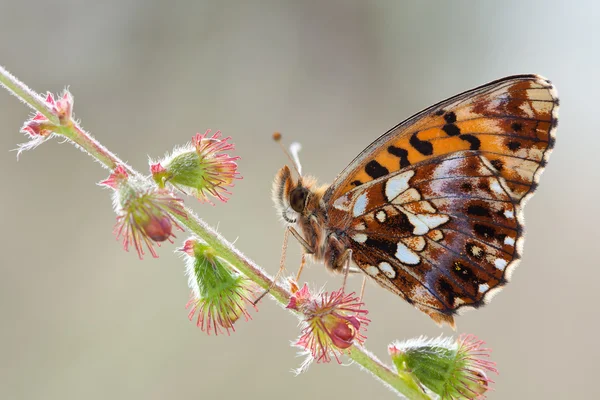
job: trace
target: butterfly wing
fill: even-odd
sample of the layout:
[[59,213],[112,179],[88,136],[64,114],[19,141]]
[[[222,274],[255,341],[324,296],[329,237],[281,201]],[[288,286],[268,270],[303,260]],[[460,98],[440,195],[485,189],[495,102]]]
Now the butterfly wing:
[[520,200],[535,189],[535,184],[546,163],[554,142],[554,134],[557,123],[558,103],[557,93],[550,81],[536,75],[518,75],[501,79],[460,94],[428,108],[400,123],[371,144],[337,177],[325,196],[325,201],[335,199],[358,186],[420,162],[462,150],[476,150],[490,161],[506,181],[515,197]]
[[508,279],[517,262],[522,244],[522,205],[535,186],[553,145],[558,103],[555,90],[549,82],[537,76],[517,76],[497,81],[449,99],[414,116],[386,133],[367,148],[336,180],[325,195],[331,227],[346,232],[346,243],[353,251],[353,261],[381,285],[399,295],[439,323],[453,324],[453,315],[460,309],[477,307],[486,302]]

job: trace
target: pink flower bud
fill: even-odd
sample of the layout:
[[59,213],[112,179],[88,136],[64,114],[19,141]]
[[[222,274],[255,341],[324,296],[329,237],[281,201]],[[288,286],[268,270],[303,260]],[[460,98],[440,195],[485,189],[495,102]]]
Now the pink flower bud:
[[303,364],[302,371],[313,359],[319,362],[331,362],[331,353],[338,362],[342,362],[338,357],[355,343],[363,344],[366,337],[362,334],[370,320],[366,318],[367,311],[363,309],[359,298],[353,294],[344,294],[341,289],[330,293],[311,294],[306,284],[290,298],[287,308],[297,311],[302,314],[304,327],[301,335],[296,344],[310,354],[310,359]]
[[114,196],[113,201],[117,215],[117,221],[114,232],[118,238],[123,237],[123,248],[127,251],[132,243],[142,260],[144,254],[143,243],[148,248],[153,257],[158,257],[153,245],[167,240],[171,242],[174,237],[173,226],[183,231],[172,216],[175,215],[187,217],[180,200],[167,190],[150,186],[141,179],[129,175],[123,166],[118,166],[108,178],[99,184],[112,188]]
[[143,231],[148,237],[154,241],[158,242],[162,242],[168,239],[172,234],[172,225],[170,216],[162,215],[164,216],[153,218],[142,226]]
[[[19,145],[17,155],[18,156],[24,151],[33,149],[51,137],[53,133],[57,132],[59,127],[46,118],[46,116],[40,113],[36,113],[33,117],[26,121],[20,131],[24,133],[31,139],[27,142]],[[52,114],[56,115],[60,125],[65,125],[72,122],[71,117],[73,103],[73,99],[70,93],[65,90],[62,96],[57,103],[52,94],[48,93],[45,100]]]

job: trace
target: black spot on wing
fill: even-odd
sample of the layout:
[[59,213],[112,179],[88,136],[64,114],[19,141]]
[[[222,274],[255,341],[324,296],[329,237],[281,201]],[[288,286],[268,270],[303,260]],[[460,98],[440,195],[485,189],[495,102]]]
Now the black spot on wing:
[[387,254],[394,256],[397,250],[397,244],[389,241],[376,239],[368,237],[364,244],[368,247],[378,249]]
[[491,217],[488,209],[487,208],[480,205],[469,205],[466,210],[467,214],[477,216]]
[[453,123],[448,123],[450,124],[445,124],[442,128],[443,131],[449,136],[456,136],[461,134],[460,130],[457,125],[456,125]]
[[446,306],[452,307],[454,303],[456,294],[453,287],[446,278],[439,277],[435,286],[435,295],[439,296],[445,300]]
[[508,148],[513,151],[514,151],[518,150],[521,146],[521,143],[517,141],[511,141],[507,143]]
[[457,278],[465,284],[472,285],[473,286],[477,285],[479,281],[476,276],[473,272],[470,266],[466,265],[460,260],[456,260],[453,264],[452,271],[452,275]]
[[405,149],[393,146],[389,146],[387,150],[391,154],[399,158],[400,160],[400,168],[404,168],[410,165],[410,163],[408,159],[408,151]]
[[386,220],[385,225],[393,229],[395,233],[401,236],[406,236],[411,235],[414,230],[414,225],[410,221],[406,215],[406,214],[401,212],[394,215],[386,215]]
[[517,122],[513,122],[511,125],[511,129],[512,128],[514,132],[519,132],[521,131],[523,127],[522,123]]
[[501,171],[503,167],[503,163],[500,159],[496,159],[491,161],[492,166],[498,171]]
[[389,170],[380,164],[375,160],[372,160],[366,164],[365,168],[365,172],[374,179],[384,176],[389,174]]
[[467,141],[470,145],[470,150],[478,150],[480,147],[481,143],[479,139],[475,136],[470,134],[463,134],[458,137],[461,139]]
[[473,188],[472,184],[468,182],[466,182],[461,184],[461,189],[465,192],[471,192]]
[[444,115],[444,119],[448,124],[452,124],[456,122],[456,114],[453,112],[449,112]]
[[414,132],[409,141],[412,146],[420,153],[424,155],[432,155],[433,153],[433,145],[429,142],[420,140],[417,136],[417,132]]
[[481,224],[474,224],[473,228],[477,234],[487,239],[496,237],[495,236],[496,232],[494,228],[490,226]]

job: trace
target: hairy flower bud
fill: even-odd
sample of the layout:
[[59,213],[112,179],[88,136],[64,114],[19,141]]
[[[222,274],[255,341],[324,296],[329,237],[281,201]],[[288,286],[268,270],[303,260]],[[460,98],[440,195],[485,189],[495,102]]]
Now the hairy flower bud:
[[232,143],[228,143],[229,138],[220,138],[220,131],[209,137],[210,129],[204,134],[197,134],[190,143],[176,150],[159,162],[151,163],[150,169],[154,180],[162,188],[168,183],[185,193],[192,195],[200,200],[210,202],[209,196],[225,202],[230,193],[227,188],[233,185],[233,179],[241,179],[237,170],[237,161],[240,157],[232,157],[223,152],[235,149]]
[[290,299],[286,308],[301,312],[303,319],[303,328],[301,336],[295,344],[311,354],[297,372],[305,370],[313,359],[317,362],[331,362],[331,353],[338,362],[342,362],[339,357],[346,350],[355,343],[363,344],[366,337],[362,334],[370,320],[365,317],[368,311],[361,308],[363,304],[355,294],[345,294],[342,289],[329,293],[321,293],[311,294],[306,284],[300,290],[296,291]]
[[[28,142],[19,145],[17,151],[17,157],[24,151],[33,149],[48,139],[56,132],[59,127],[55,125],[44,115],[38,112],[32,117],[24,123],[21,132],[26,134],[29,138]],[[61,96],[56,101],[53,94],[47,93],[45,101],[52,114],[56,115],[61,126],[71,122],[73,103],[73,97],[66,89]]]
[[199,328],[208,334],[212,332],[216,334],[223,333],[222,328],[230,335],[230,330],[235,331],[234,324],[242,315],[247,320],[252,319],[247,310],[248,306],[256,308],[251,299],[257,291],[257,286],[251,281],[236,271],[207,244],[199,239],[187,239],[180,251],[185,254],[188,283],[192,291],[190,299],[185,307],[190,309],[188,317],[191,321],[197,313],[196,323]]
[[420,338],[391,344],[388,349],[397,370],[410,373],[421,382],[424,386],[444,399],[483,399],[489,388],[489,384],[493,382],[487,376],[485,371],[497,373],[495,363],[482,358],[489,358],[490,349],[480,348],[484,343],[472,335],[461,335],[456,341],[451,338],[426,339]]
[[180,200],[167,190],[150,186],[141,179],[130,176],[122,166],[118,166],[108,178],[99,184],[113,188],[113,203],[117,217],[117,222],[114,231],[118,239],[123,236],[123,245],[126,252],[132,243],[141,260],[144,254],[143,244],[144,242],[154,258],[158,257],[153,245],[167,240],[171,241],[175,236],[172,231],[174,226],[181,230],[183,230],[176,222],[172,215],[187,216]]

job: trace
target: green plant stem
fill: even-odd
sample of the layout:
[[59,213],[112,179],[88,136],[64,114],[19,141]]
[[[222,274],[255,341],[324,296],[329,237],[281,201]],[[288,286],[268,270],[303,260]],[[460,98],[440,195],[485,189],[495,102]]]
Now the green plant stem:
[[[143,176],[102,145],[94,138],[86,132],[74,121],[66,121],[60,127],[58,117],[49,109],[47,103],[37,94],[0,66],[0,84],[6,88],[30,107],[41,113],[59,128],[56,133],[68,139],[110,170],[121,164],[129,173]],[[177,219],[192,232],[205,241],[218,252],[221,257],[229,262],[238,270],[263,288],[270,288],[269,295],[284,305],[288,304],[291,293],[281,285],[274,283],[272,278],[258,266],[194,213],[191,209],[184,207],[188,217],[173,215]],[[411,376],[407,374],[400,375],[382,363],[373,355],[361,346],[354,346],[350,348],[349,357],[381,381],[409,399],[426,400],[431,399],[419,387]]]
[[7,71],[4,67],[0,66],[0,84],[24,103],[33,109],[39,112],[47,118],[51,122],[58,126],[59,121],[58,117],[53,112],[43,98],[28,87]]
[[61,127],[60,134],[70,139],[72,142],[92,156],[103,165],[111,170],[115,169],[118,165],[122,165],[130,174],[138,174],[134,169],[121,160],[96,140],[88,133],[84,131],[73,121],[70,123]]
[[398,373],[394,371],[384,364],[376,357],[360,345],[354,345],[349,350],[349,356],[357,363],[385,384],[393,388],[409,399],[414,400],[429,400],[431,399],[420,387],[413,377],[409,374],[402,371]]

